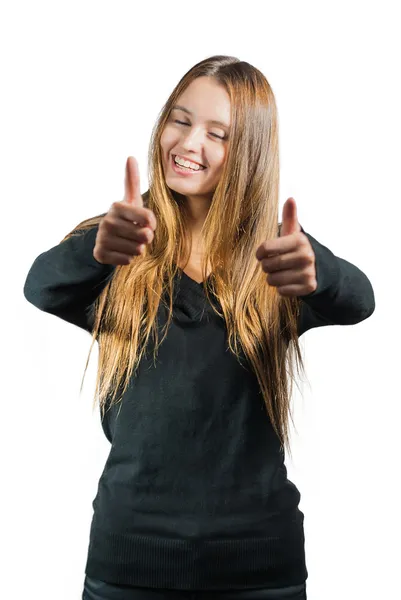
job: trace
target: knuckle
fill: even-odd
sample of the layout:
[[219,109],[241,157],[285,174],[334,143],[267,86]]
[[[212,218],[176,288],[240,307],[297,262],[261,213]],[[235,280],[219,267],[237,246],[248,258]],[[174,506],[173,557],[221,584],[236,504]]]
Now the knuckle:
[[149,215],[145,213],[145,214],[141,212],[142,213],[138,213],[138,215],[139,225],[142,227],[149,227],[150,225],[150,220]]
[[309,293],[312,293],[316,288],[316,279],[314,278],[310,278],[308,282],[308,285]]
[[151,211],[148,209],[144,209],[144,212],[142,216],[144,222],[144,226],[147,226],[153,228],[154,224],[154,217],[152,211]]
[[105,218],[103,222],[103,229],[107,231],[107,232],[111,232],[115,230],[116,226],[116,222],[114,218],[111,216],[110,215],[107,219]]
[[100,226],[96,237],[96,244],[98,247],[100,243],[101,244],[104,238],[104,230],[105,224],[104,226],[103,222],[101,228]]
[[313,263],[314,261],[314,253],[312,249],[308,248],[307,248],[303,251],[302,256],[303,260],[305,264],[305,265],[309,265]]
[[141,238],[141,242],[139,243],[143,243],[148,244],[150,241],[150,239],[147,233],[144,233],[142,237]]
[[101,248],[95,248],[94,253],[93,253],[96,260],[98,260],[98,262],[103,262],[105,259],[105,254],[102,250]]

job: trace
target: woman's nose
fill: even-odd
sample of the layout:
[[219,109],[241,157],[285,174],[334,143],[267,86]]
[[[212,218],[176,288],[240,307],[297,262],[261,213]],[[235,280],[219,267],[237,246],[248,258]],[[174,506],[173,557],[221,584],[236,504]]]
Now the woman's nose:
[[183,142],[183,147],[186,149],[191,149],[198,150],[202,146],[203,140],[203,134],[200,128],[190,128],[186,133]]

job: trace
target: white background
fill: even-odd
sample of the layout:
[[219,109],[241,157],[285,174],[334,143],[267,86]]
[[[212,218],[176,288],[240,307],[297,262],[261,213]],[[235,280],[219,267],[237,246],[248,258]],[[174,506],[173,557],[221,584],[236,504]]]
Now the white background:
[[392,599],[400,596],[400,534],[399,450],[400,228],[400,46],[396,2],[244,2],[236,7],[231,1],[137,3],[133,1],[21,2],[3,2],[0,15],[1,86],[1,231],[2,281],[1,550],[2,559],[1,596],[5,599],[81,600],[93,498],[110,447],[101,429],[99,413],[91,411],[98,349],[95,345],[82,396],[79,389],[91,339],[87,333],[35,308],[22,296],[26,274],[37,255],[59,243],[63,236],[82,220],[107,211],[112,202],[122,199],[126,156],[134,155],[140,163],[142,192],[147,190],[147,152],[151,130],[161,108],[181,76],[194,64],[213,54],[233,55],[256,66],[266,75],[275,95],[279,112],[281,172],[280,211],[288,196],[296,198],[299,220],[306,232],[366,273],[375,291],[376,309],[372,317],[357,325],[325,327],[307,332],[302,338],[308,378],[302,397],[294,387],[296,430],[293,436],[294,461],[287,460],[289,477],[301,491],[301,509],[305,514],[308,600]]

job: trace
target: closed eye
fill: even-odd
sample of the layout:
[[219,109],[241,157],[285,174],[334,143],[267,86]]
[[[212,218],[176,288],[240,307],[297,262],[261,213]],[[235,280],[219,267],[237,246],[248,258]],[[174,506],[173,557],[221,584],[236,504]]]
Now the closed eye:
[[[225,138],[225,136],[223,136],[223,137],[213,133],[210,133],[210,135],[219,139],[224,140]],[[190,124],[176,119],[174,122],[183,125],[190,126]]]

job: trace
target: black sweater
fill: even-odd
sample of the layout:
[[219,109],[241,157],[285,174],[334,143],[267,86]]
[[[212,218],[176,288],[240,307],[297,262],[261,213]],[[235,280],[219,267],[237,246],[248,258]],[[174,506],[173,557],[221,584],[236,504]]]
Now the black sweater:
[[[255,375],[241,364],[228,349],[225,325],[208,303],[202,286],[180,270],[175,283],[174,319],[154,365],[152,352],[141,362],[137,378],[132,381],[122,401],[106,413],[102,426],[111,447],[93,503],[94,510],[86,568],[87,575],[107,582],[157,588],[212,590],[282,587],[303,583],[308,577],[304,548],[304,514],[299,510],[300,492],[288,478],[279,441],[271,425]],[[91,306],[113,275],[115,267],[98,263],[93,256],[97,226],[69,239],[38,256],[29,271],[24,288],[25,299],[40,309],[57,316],[90,332],[93,324]],[[302,229],[310,241],[316,256],[317,290],[302,298],[298,330],[299,337],[309,329],[326,325],[353,325],[369,317],[375,309],[374,293],[369,279],[356,266],[337,256]],[[167,316],[167,309],[160,304],[159,317],[162,326]]]

